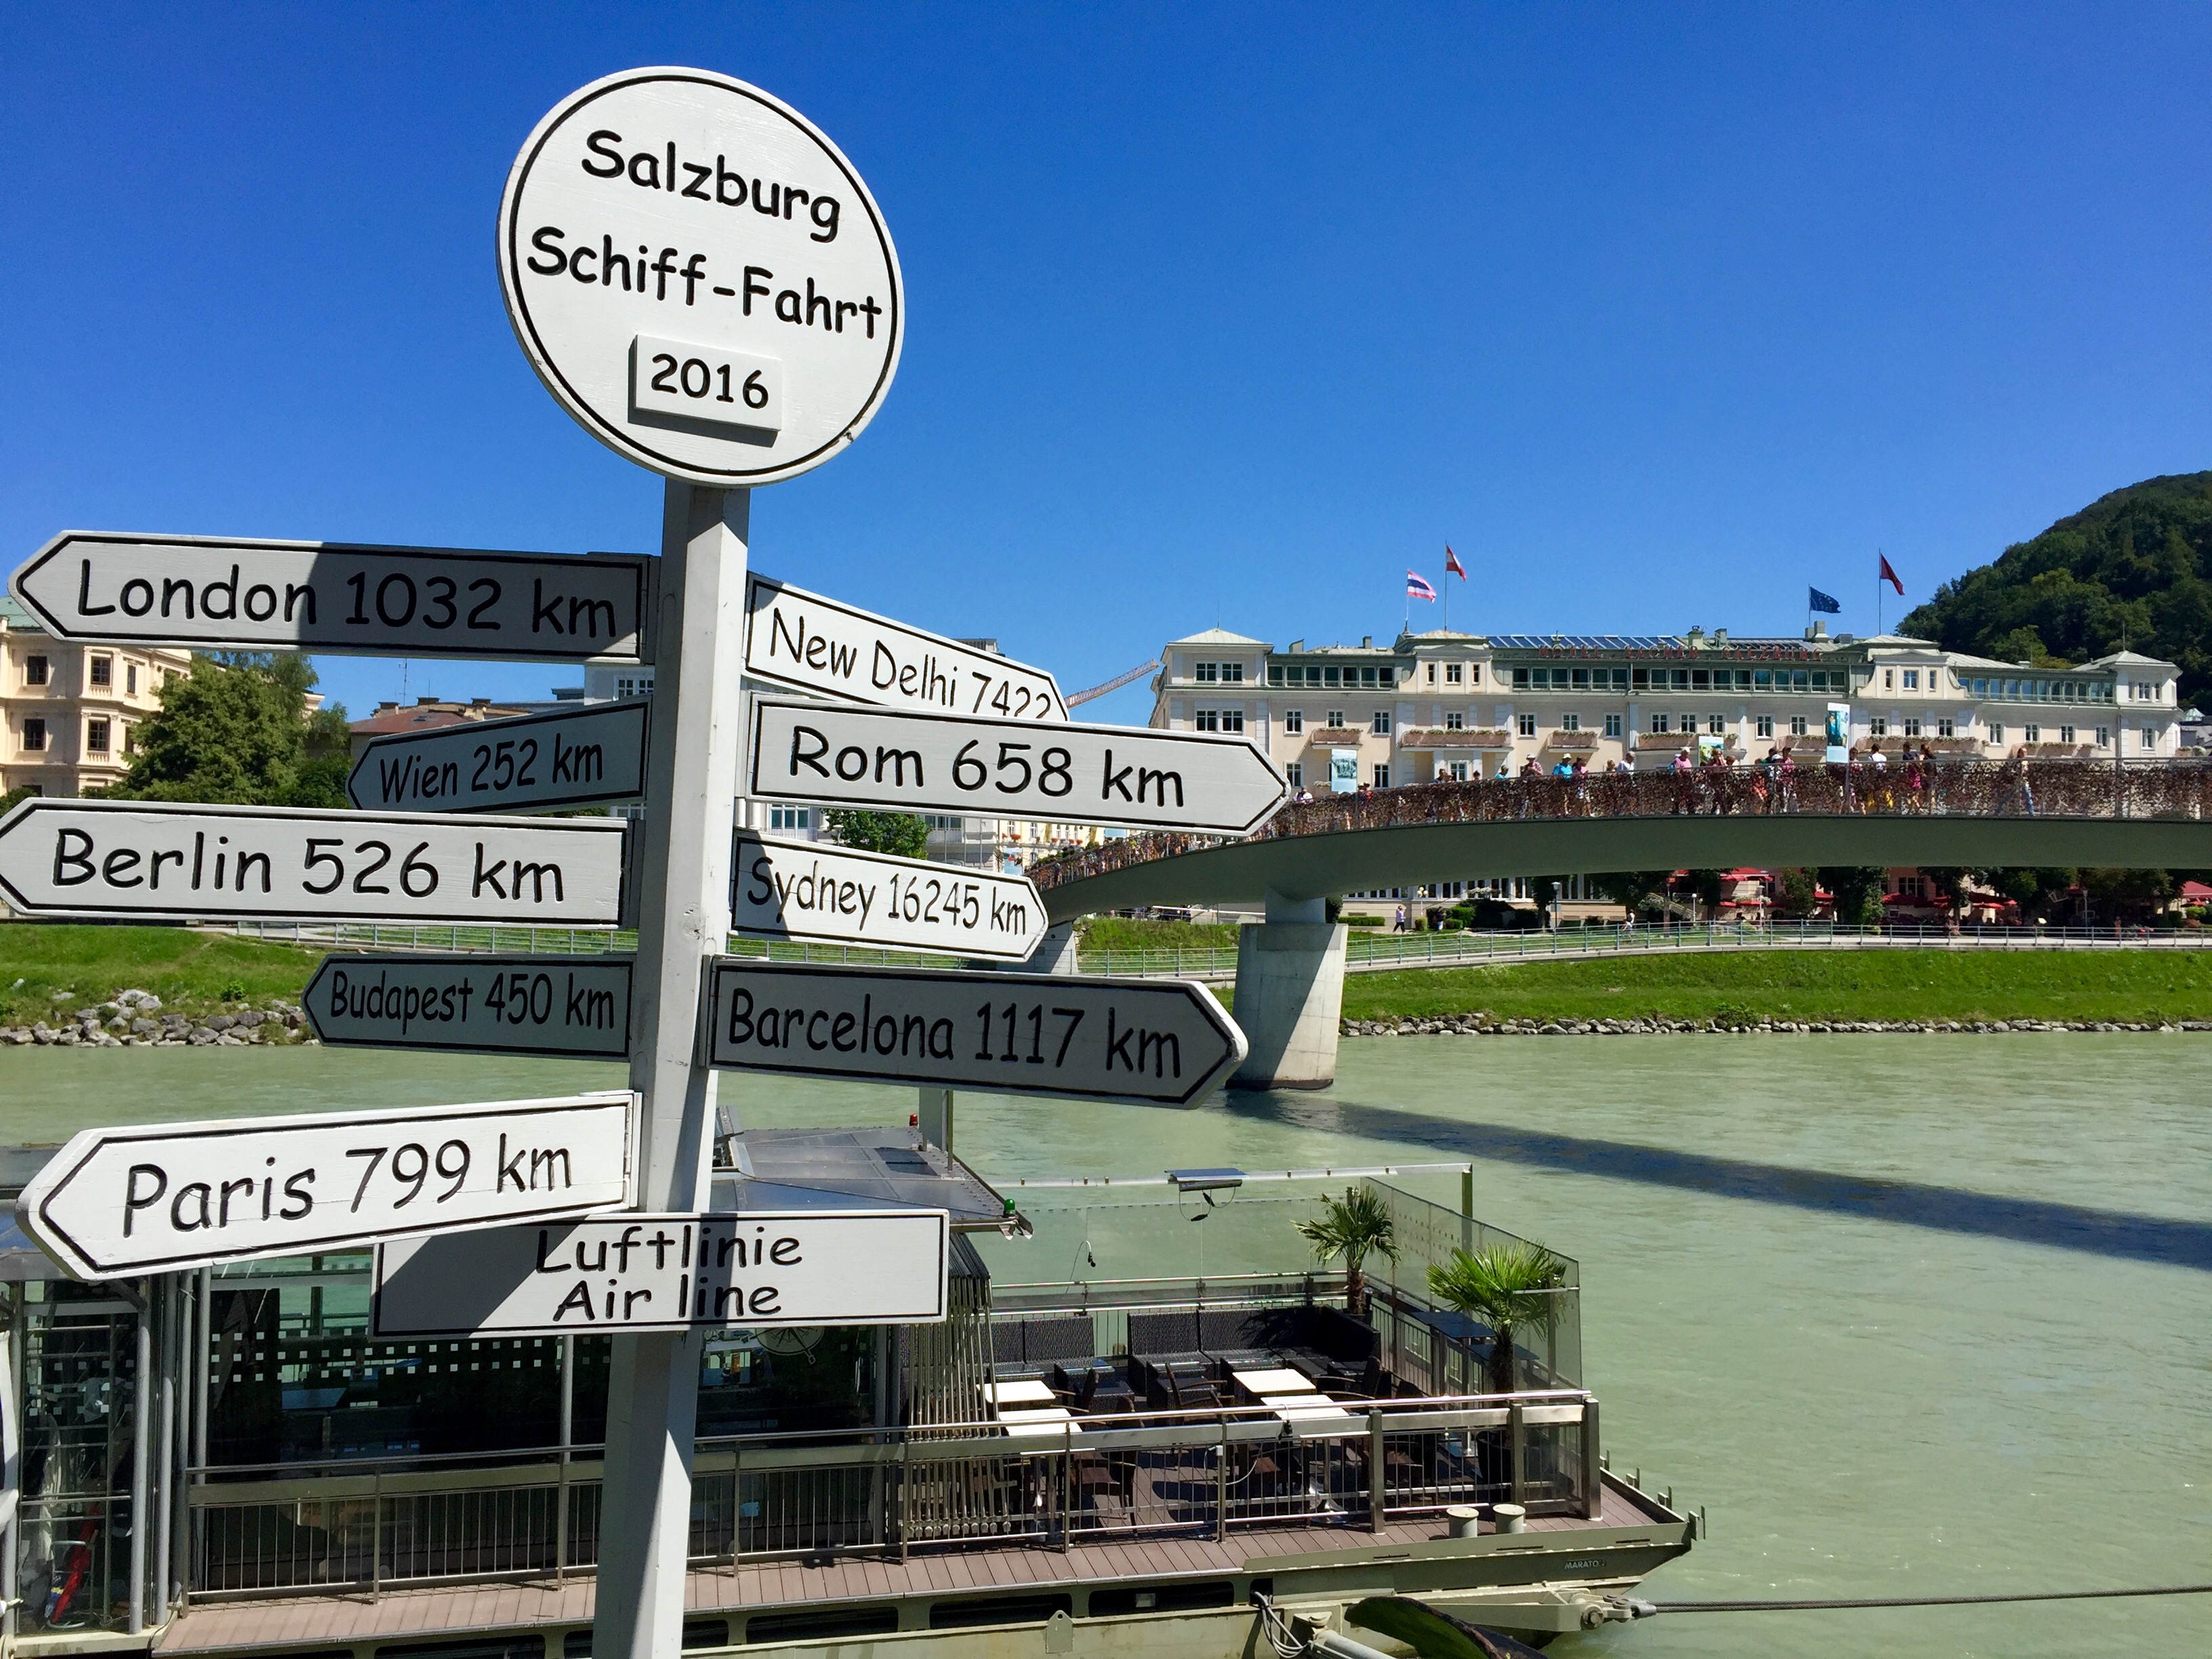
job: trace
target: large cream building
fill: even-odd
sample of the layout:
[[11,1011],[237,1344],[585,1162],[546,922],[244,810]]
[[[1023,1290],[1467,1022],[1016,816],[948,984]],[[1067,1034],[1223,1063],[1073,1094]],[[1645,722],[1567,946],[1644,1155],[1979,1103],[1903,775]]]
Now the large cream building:
[[1820,749],[1830,703],[1847,704],[1853,749],[1929,747],[1939,755],[2002,757],[2025,745],[2030,756],[2132,759],[2174,756],[2179,742],[2176,665],[2124,651],[2064,671],[1977,659],[1905,636],[1830,636],[1817,624],[1801,638],[1731,638],[1726,629],[1675,636],[1484,635],[1441,631],[1402,635],[1391,643],[1279,647],[1218,629],[1170,641],[1163,651],[1150,725],[1166,729],[1243,732],[1272,757],[1294,785],[1316,793],[1517,772],[1532,760],[1545,772],[1579,757],[1593,770],[1626,761],[1641,770],[1670,765],[1680,749],[1754,761],[1771,749]]
[[169,676],[190,673],[191,653],[179,649],[76,644],[57,641],[14,599],[0,594],[0,796],[21,789],[41,795],[73,797],[119,781],[131,764],[135,726],[160,709],[159,689]]

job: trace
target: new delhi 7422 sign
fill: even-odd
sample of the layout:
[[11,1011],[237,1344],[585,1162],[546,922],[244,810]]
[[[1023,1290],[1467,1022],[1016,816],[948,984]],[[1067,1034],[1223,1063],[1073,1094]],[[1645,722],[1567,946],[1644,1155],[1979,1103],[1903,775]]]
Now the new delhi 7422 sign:
[[1047,821],[1202,831],[1232,836],[1248,835],[1281,806],[1285,786],[1272,763],[1247,739],[1100,725],[1047,725],[762,698],[755,701],[749,793],[758,799],[880,808],[908,812],[975,812]]

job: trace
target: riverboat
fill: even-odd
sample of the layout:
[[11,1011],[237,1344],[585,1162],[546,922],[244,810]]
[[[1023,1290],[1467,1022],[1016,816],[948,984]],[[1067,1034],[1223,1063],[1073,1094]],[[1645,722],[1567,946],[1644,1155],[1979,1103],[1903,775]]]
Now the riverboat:
[[[720,1144],[714,1207],[758,1212],[905,1205],[949,1211],[954,1229],[947,1321],[917,1327],[723,1333],[703,1341],[684,1645],[867,1659],[879,1644],[925,1659],[1036,1653],[1249,1659],[1259,1640],[1406,1651],[1346,1618],[1363,1598],[1402,1596],[1531,1643],[1631,1613],[1640,1580],[1692,1546],[1696,1519],[1607,1466],[1597,1398],[1583,1384],[1576,1264],[1512,1343],[1516,1389],[1487,1393],[1495,1333],[1427,1297],[1426,1266],[1510,1237],[1374,1176],[1357,1177],[1390,1212],[1397,1252],[1358,1285],[1340,1268],[1267,1267],[1310,1255],[1291,1223],[1314,1212],[1313,1188],[1226,1170],[996,1188],[918,1129],[750,1131]],[[106,1652],[283,1659],[582,1659],[590,1653],[607,1341],[586,1336],[386,1341],[369,1334],[366,1254],[264,1261],[99,1286],[70,1281],[16,1232],[0,1235],[16,1504],[0,1565],[9,1648],[23,1656]],[[0,1188],[19,1189],[47,1152],[0,1153]]]

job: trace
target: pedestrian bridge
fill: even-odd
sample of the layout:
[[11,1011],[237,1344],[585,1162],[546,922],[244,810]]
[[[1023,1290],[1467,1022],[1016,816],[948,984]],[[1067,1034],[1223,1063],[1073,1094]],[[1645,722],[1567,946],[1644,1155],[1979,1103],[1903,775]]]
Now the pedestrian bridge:
[[1347,894],[1445,880],[1736,866],[2212,867],[2212,769],[2197,764],[2014,761],[1904,766],[1818,765],[1779,775],[1738,769],[1429,784],[1287,805],[1252,838],[1231,843],[1170,832],[1136,836],[1042,862],[1033,871],[1054,922],[1137,906],[1264,903],[1266,921],[1240,935],[1235,1012],[1252,1050],[1236,1086],[1321,1088],[1333,1080],[1345,958],[1345,929],[1326,922],[1324,900]]

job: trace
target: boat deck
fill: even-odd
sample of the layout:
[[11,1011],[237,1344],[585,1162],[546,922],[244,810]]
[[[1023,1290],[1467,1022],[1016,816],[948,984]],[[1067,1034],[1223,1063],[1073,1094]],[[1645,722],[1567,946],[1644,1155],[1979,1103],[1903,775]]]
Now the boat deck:
[[[1343,1526],[1268,1526],[1235,1529],[1225,1541],[1194,1535],[1159,1534],[1117,1541],[1081,1541],[1067,1551],[1027,1542],[992,1548],[970,1545],[918,1549],[908,1559],[853,1556],[817,1562],[782,1559],[694,1571],[687,1577],[685,1607],[690,1616],[980,1593],[1267,1572],[1274,1564],[1435,1541],[1449,1536],[1441,1515],[1392,1523],[1379,1533]],[[384,1643],[420,1643],[447,1636],[479,1640],[501,1632],[588,1627],[595,1601],[595,1580],[586,1574],[559,1583],[539,1581],[398,1590],[377,1597],[332,1589],[310,1595],[201,1605],[171,1624],[154,1644],[156,1653],[182,1655],[254,1650],[369,1649]],[[1596,1516],[1530,1516],[1526,1531],[1540,1534],[1679,1524],[1643,1495],[1607,1480]]]

